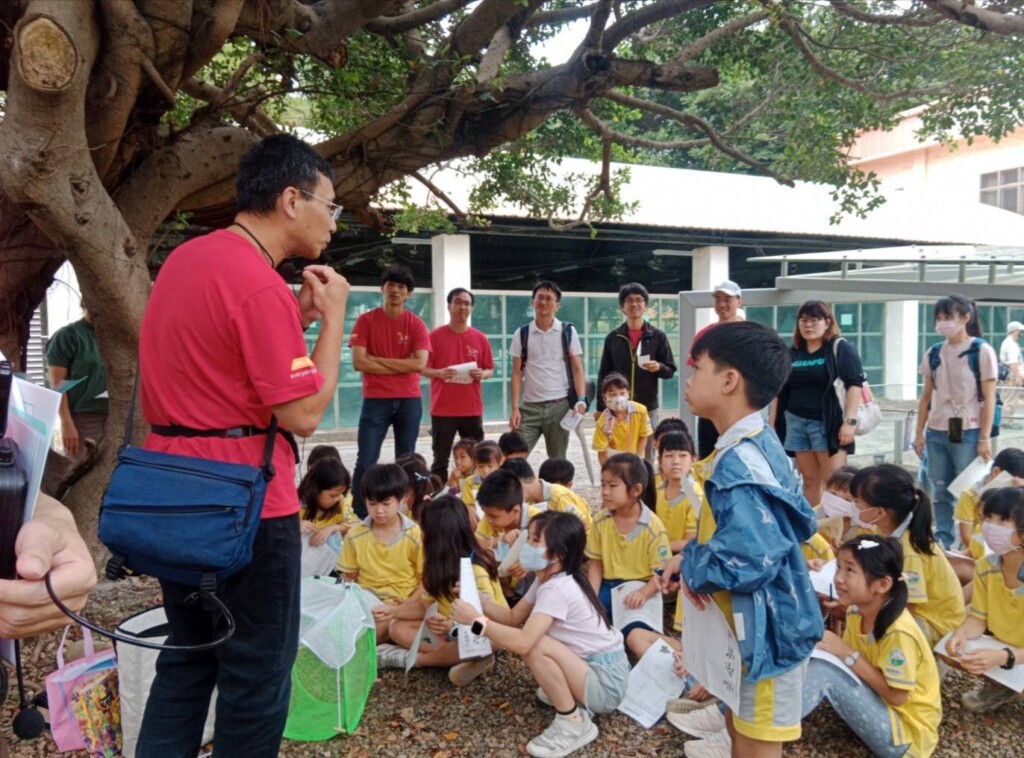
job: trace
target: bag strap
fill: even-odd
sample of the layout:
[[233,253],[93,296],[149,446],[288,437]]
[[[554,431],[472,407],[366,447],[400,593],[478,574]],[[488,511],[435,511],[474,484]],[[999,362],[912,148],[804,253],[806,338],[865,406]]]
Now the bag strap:
[[529,330],[529,324],[520,327],[518,331],[521,345],[521,367],[525,368],[527,360],[527,350]]
[[[69,624],[64,627],[62,636],[56,652],[57,668],[62,670],[65,666],[64,655],[64,648],[67,640],[68,634],[73,625]],[[85,626],[81,626],[83,637],[85,657],[90,658],[95,654],[95,650],[93,638],[89,629]]]

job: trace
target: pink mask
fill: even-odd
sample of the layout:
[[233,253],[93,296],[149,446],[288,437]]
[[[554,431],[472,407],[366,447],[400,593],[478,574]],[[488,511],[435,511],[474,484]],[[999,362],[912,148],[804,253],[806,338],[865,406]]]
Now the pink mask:
[[998,524],[986,521],[982,525],[982,534],[986,544],[997,555],[1002,556],[1021,548],[1013,544],[1013,536],[1016,530],[1013,526],[1004,524]]
[[935,327],[936,332],[942,336],[948,338],[956,335],[960,329],[960,325],[958,321],[950,319],[944,319],[936,322]]

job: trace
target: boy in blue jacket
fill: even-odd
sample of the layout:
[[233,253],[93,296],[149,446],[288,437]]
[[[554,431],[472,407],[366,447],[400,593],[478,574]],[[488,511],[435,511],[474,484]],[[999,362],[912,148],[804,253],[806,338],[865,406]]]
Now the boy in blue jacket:
[[[707,494],[699,516],[698,536],[686,546],[681,556],[682,589],[699,608],[709,594],[734,628],[743,662],[739,710],[725,715],[734,757],[782,756],[782,743],[800,738],[801,690],[809,656],[823,633],[823,622],[800,545],[816,532],[816,520],[775,432],[765,424],[760,411],[776,396],[790,373],[789,349],[771,328],[752,322],[724,323],[707,332],[692,346],[696,364],[687,383],[686,398],[693,413],[712,422],[720,434],[713,454],[693,468]],[[678,563],[666,567],[664,578],[674,574]]]

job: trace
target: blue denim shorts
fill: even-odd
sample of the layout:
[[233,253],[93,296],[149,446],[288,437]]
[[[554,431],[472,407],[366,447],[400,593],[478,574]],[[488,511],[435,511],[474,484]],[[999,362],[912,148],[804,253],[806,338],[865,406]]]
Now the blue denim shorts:
[[827,451],[828,447],[823,421],[807,419],[785,411],[786,434],[783,448],[788,452],[813,451]]
[[592,712],[598,714],[610,713],[620,705],[625,695],[630,668],[627,656],[623,649],[610,652],[594,654],[585,659],[588,666],[588,671],[585,683],[585,707]]

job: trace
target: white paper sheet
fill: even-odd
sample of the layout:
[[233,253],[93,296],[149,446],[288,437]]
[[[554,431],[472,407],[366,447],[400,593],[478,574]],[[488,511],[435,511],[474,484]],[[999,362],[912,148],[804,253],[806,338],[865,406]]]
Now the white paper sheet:
[[637,609],[628,609],[624,603],[625,597],[631,593],[642,589],[646,583],[638,580],[633,580],[619,585],[611,590],[612,621],[614,626],[621,630],[630,624],[636,622],[642,622],[661,634],[663,630],[663,596],[658,592]]
[[405,672],[408,673],[415,665],[416,659],[423,643],[426,642],[432,648],[436,648],[438,643],[432,632],[427,628],[426,619],[438,614],[438,604],[435,602],[430,605],[425,612],[423,620],[406,655],[405,666]]
[[822,596],[834,598],[835,594],[834,587],[834,583],[837,566],[836,560],[832,560],[825,563],[820,571],[809,571],[812,585],[817,593]]
[[[493,650],[489,640],[484,636],[474,635],[468,626],[458,625],[458,639],[460,659],[467,659],[477,658],[492,654]],[[479,613],[483,613],[482,606],[471,561],[469,557],[460,559],[460,598],[474,607]]]
[[514,564],[518,562],[522,548],[528,538],[528,530],[523,529],[511,546],[507,554],[503,559],[498,567],[498,573],[499,577],[505,577],[509,575],[509,571]]
[[315,532],[311,532],[301,535],[302,544],[300,577],[321,576],[329,574],[337,565],[339,553],[326,542],[318,546],[312,546],[309,541]]
[[470,384],[473,380],[470,375],[470,371],[477,369],[479,365],[474,361],[458,364],[447,367],[456,371],[456,376],[446,381],[450,383]]
[[642,355],[638,354],[638,367],[642,368],[651,361],[651,355]]
[[701,500],[696,493],[692,476],[688,475],[682,479],[681,488],[689,501],[692,508],[699,514],[701,507]]
[[734,712],[738,709],[742,668],[742,659],[737,639],[721,611],[713,601],[709,601],[703,610],[698,610],[684,593],[680,594],[685,622],[683,630],[684,663],[687,671],[713,695],[721,699]]
[[560,421],[559,424],[561,428],[567,431],[573,431],[577,429],[584,419],[584,414],[577,413],[574,408],[570,408]]
[[[1006,670],[997,666],[984,672],[985,676],[1019,693],[1024,691],[1024,663],[1019,663],[1012,670]],[[969,640],[965,643],[964,650],[968,652],[987,649],[992,650],[1002,650],[1009,646],[988,634],[978,638]],[[934,650],[947,658],[952,658],[946,650],[946,646],[953,633],[951,632],[943,637],[936,645]]]
[[672,648],[662,640],[651,645],[629,674],[625,697],[617,709],[636,721],[646,729],[652,727],[665,713],[668,700],[679,697],[685,688],[685,677],[676,676],[674,669],[674,658]]
[[948,485],[947,489],[954,499],[959,498],[966,489],[975,485],[985,477],[991,469],[992,463],[978,456]]
[[843,661],[833,654],[820,649],[816,647],[813,650],[810,657],[826,661],[832,664],[856,682],[861,681],[857,675],[847,667]]

